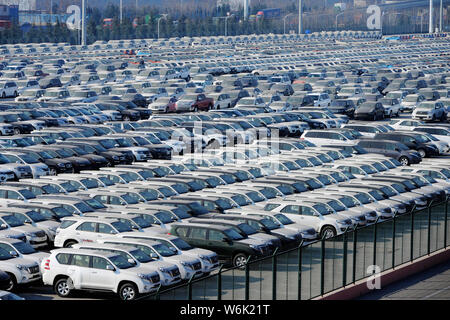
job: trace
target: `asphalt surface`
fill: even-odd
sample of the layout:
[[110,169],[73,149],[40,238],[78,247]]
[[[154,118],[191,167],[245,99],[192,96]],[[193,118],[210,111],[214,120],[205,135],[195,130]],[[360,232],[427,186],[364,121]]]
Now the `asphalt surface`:
[[450,300],[450,259],[449,261],[429,269],[426,271],[397,282],[379,290],[376,290],[359,298],[358,300]]

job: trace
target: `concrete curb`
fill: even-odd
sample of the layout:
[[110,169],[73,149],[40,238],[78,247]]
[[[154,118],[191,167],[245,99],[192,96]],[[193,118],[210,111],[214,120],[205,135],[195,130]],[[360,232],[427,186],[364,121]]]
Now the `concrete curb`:
[[[419,258],[412,262],[406,263],[398,266],[393,269],[382,272],[380,276],[380,282],[382,288],[390,284],[408,277],[444,262],[450,260],[450,248],[447,247],[446,249],[442,249],[423,257]],[[367,279],[363,279],[348,286],[329,293],[323,296],[316,298],[312,300],[349,300],[354,299],[373,291],[367,287]]]

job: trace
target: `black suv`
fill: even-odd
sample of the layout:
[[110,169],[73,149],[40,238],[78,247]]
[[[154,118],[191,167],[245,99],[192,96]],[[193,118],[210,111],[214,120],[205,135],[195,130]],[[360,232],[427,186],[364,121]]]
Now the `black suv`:
[[385,140],[365,139],[360,141],[356,144],[371,153],[381,154],[389,157],[397,159],[402,165],[407,165],[420,163],[422,159],[419,153],[411,150],[405,145],[402,143],[397,142],[399,141]]
[[191,224],[173,224],[171,228],[170,234],[180,237],[191,245],[195,247],[211,250],[217,253],[220,260],[231,261],[234,266],[239,267],[244,267],[249,256],[255,257],[268,256],[271,252],[269,246],[260,244],[260,242],[251,239],[245,238],[233,228],[228,226],[199,224],[189,223]]
[[392,132],[386,133],[379,133],[374,136],[374,139],[391,140],[402,143],[410,149],[412,149],[418,152],[422,158],[425,157],[435,156],[439,155],[439,150],[434,144],[427,142],[422,139],[418,135],[414,133]]

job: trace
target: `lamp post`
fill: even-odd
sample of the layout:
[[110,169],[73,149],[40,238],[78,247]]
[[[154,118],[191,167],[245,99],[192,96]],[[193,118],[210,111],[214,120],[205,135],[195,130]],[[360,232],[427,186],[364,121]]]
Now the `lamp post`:
[[439,24],[439,31],[442,32],[443,32],[443,0],[440,0],[440,14],[439,19],[440,17]]
[[338,13],[335,18],[335,28],[337,32],[338,26],[338,17],[346,12],[340,12],[342,13]]
[[122,0],[120,0],[120,24],[122,24],[123,20],[123,5]]
[[429,33],[433,33],[433,0],[430,0],[429,3]]
[[291,15],[293,14],[291,13],[287,14],[283,19],[283,34],[286,34],[286,18]]
[[81,45],[86,45],[86,22],[85,24],[86,16],[86,6],[85,1],[87,0],[82,0],[82,9],[81,26]]
[[164,18],[165,20],[167,16],[167,14],[162,14],[161,17],[158,18],[157,23],[157,27],[158,39],[159,41],[160,35],[160,20]]
[[304,1],[300,0],[299,1],[299,12],[298,14],[299,18],[298,33],[301,34],[303,33],[302,15],[303,14],[302,3]]

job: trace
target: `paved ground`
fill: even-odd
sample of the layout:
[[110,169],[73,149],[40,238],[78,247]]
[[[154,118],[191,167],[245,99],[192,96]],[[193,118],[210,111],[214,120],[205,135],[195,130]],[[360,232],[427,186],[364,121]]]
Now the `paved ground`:
[[450,300],[450,260],[445,263],[429,269],[426,271],[390,285],[383,289],[372,292],[358,299],[359,300]]

